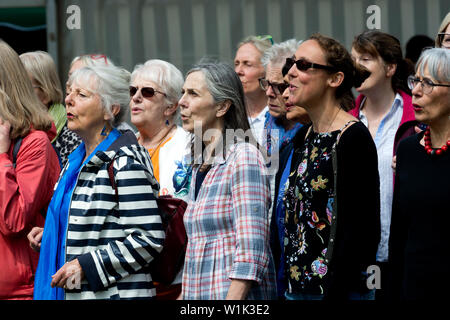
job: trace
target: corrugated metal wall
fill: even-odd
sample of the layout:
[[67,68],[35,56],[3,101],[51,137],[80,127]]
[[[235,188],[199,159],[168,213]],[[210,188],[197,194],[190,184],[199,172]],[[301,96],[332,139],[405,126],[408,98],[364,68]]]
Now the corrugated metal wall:
[[[185,72],[197,61],[205,56],[231,62],[233,58],[236,45],[243,37],[253,34],[261,35],[271,34],[276,42],[292,38],[303,39],[317,31],[336,38],[349,47],[355,35],[367,29],[366,22],[370,14],[365,13],[369,5],[378,5],[381,10],[381,30],[392,34],[399,38],[403,46],[410,37],[416,34],[425,34],[433,38],[441,21],[450,8],[450,0],[267,0],[95,0],[61,0],[58,5],[60,47],[59,45],[60,70],[63,80],[73,56],[89,53],[104,53],[111,57],[114,62],[130,70],[137,64],[152,58],[168,60]],[[81,28],[77,30],[69,30],[66,25],[66,20],[70,15],[66,13],[67,7],[74,4],[81,8]]]

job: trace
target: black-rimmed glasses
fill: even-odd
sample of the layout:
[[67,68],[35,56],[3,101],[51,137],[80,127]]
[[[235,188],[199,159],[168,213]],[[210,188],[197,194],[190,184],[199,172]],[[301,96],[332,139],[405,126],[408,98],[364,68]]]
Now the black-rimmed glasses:
[[429,79],[424,77],[421,81],[420,79],[412,75],[407,78],[408,87],[412,91],[419,82],[421,84],[421,88],[424,94],[430,94],[435,86],[450,87],[450,84],[442,84],[434,83]]
[[269,86],[270,86],[276,95],[280,94],[284,94],[283,93],[289,85],[290,84],[284,83],[273,83],[263,78],[260,78],[259,81],[260,87],[265,91],[267,90]]
[[293,65],[295,64],[298,70],[303,71],[305,71],[311,68],[318,69],[322,69],[331,71],[335,71],[335,68],[331,66],[324,65],[316,63],[309,62],[303,59],[296,60],[293,58],[286,58],[286,62],[282,69],[282,70],[283,77],[287,74]]
[[441,47],[446,48],[450,48],[450,34],[448,33],[442,32],[444,33],[438,33],[438,41]]

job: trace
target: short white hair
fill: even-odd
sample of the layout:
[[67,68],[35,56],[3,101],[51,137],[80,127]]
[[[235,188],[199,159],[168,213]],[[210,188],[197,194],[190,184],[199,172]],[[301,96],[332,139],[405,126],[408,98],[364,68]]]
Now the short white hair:
[[[127,113],[130,100],[129,91],[130,73],[126,70],[120,67],[108,65],[109,66],[95,66],[85,67],[75,70],[68,80],[68,84],[77,83],[87,87],[88,90],[100,96],[103,108],[112,118],[110,122],[112,127],[117,127],[124,119]],[[112,110],[113,105],[120,105],[120,110],[116,116],[113,115]]]
[[138,77],[142,78],[142,79],[156,83],[166,95],[166,99],[169,104],[176,104],[182,96],[181,92],[184,83],[184,79],[181,71],[169,62],[157,59],[147,60],[144,64],[136,65],[131,75],[131,82]]
[[436,80],[442,82],[450,82],[450,50],[443,48],[431,48],[423,51],[416,64],[416,71],[419,75],[423,76],[426,67],[431,77]]
[[283,42],[274,44],[274,45],[264,52],[264,54],[261,58],[261,62],[266,71],[268,65],[271,64],[273,68],[273,66],[278,66],[282,67],[285,63],[286,58],[291,57],[295,54],[296,50],[303,41],[294,39],[290,39]]

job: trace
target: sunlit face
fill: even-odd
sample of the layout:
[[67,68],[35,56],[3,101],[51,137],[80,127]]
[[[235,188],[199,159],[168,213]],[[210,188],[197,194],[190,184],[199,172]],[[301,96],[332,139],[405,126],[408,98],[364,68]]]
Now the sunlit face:
[[[292,121],[298,122],[302,124],[306,124],[310,122],[310,119],[308,114],[306,110],[302,107],[296,105],[292,105],[289,101],[289,88],[286,88],[282,96],[285,102],[286,110],[286,119]],[[285,81],[288,81],[288,77],[286,74]]]
[[365,94],[369,91],[382,87],[387,83],[390,83],[395,71],[392,65],[388,67],[380,56],[375,57],[368,53],[360,53],[353,48],[352,49],[351,54],[355,61],[363,66],[371,72],[371,75],[362,83],[360,87],[355,89],[360,93]]
[[195,71],[188,75],[183,86],[181,99],[179,100],[180,112],[183,128],[187,131],[194,133],[194,125],[201,125],[202,131],[203,133],[210,128],[214,128],[221,129],[223,126],[223,119],[217,116],[218,107],[208,89],[207,86],[204,75],[201,71]]
[[[450,120],[450,87],[434,86],[432,92],[428,94],[424,94],[420,84],[417,84],[412,91],[412,99],[416,120],[423,123],[430,125],[437,121],[442,121],[442,119]],[[423,75],[415,74],[416,77],[422,80],[426,78],[430,79],[433,83],[450,84],[450,82],[442,82],[432,78],[425,66]]]
[[282,96],[283,92],[279,92],[279,90],[276,85],[285,83],[281,71],[282,66],[277,67],[269,63],[266,69],[266,75],[265,79],[269,81],[273,86],[269,85],[265,92],[268,99],[269,112],[272,116],[276,118],[280,118],[285,117],[286,113],[286,108],[285,101]]
[[163,92],[163,91],[155,82],[144,79],[140,77],[136,77],[132,82],[131,85],[139,89],[133,97],[131,97],[130,103],[131,121],[138,129],[147,126],[154,126],[158,128],[163,128],[168,117],[164,112],[168,112],[168,104],[164,95],[156,91],[152,97],[143,97],[141,90],[144,87],[150,87],[158,91]]
[[259,78],[264,77],[264,68],[261,63],[261,53],[254,45],[250,43],[246,43],[237,49],[236,55],[234,61],[235,71],[238,75],[242,83],[245,95],[252,94],[262,94],[263,92],[259,85]]
[[74,82],[68,89],[65,100],[68,123],[67,124],[68,128],[78,134],[84,139],[100,132],[109,118],[105,113],[100,96],[92,91],[91,92],[92,85]]
[[[290,93],[289,102],[293,105],[300,105],[306,108],[316,105],[323,97],[326,91],[329,87],[327,82],[329,75],[325,70],[310,68],[304,71],[298,70],[295,64],[290,69],[287,75],[288,75],[290,87],[289,86]],[[327,63],[324,52],[316,40],[308,40],[303,42],[298,48],[293,58],[297,60],[301,58],[309,62],[327,65]]]

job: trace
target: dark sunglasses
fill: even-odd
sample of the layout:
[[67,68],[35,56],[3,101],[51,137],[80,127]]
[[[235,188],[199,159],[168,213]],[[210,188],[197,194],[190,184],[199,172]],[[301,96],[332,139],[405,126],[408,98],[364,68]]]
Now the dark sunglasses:
[[293,58],[286,58],[286,62],[282,69],[282,73],[283,77],[287,74],[293,65],[295,64],[298,70],[302,71],[306,71],[310,68],[318,69],[322,69],[331,71],[335,71],[335,67],[329,66],[309,62],[303,59],[296,60]]
[[154,93],[159,93],[167,97],[167,95],[166,94],[151,87],[143,87],[139,89],[137,87],[131,86],[130,85],[129,90],[130,97],[132,97],[140,90],[143,97],[146,98],[150,98],[154,96],[156,94]]
[[270,86],[275,93],[276,94],[283,94],[283,93],[289,85],[290,84],[284,83],[272,83],[269,81],[263,78],[260,78],[259,80],[260,86],[265,92],[268,88]]

